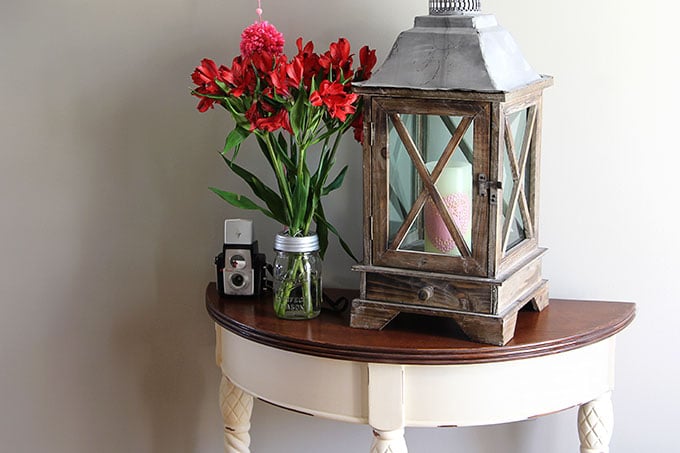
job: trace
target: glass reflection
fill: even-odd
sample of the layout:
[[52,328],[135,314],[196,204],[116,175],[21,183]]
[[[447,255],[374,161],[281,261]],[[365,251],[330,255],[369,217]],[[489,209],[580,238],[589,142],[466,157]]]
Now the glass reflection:
[[[427,189],[428,182],[434,182],[435,189],[442,203],[469,249],[472,249],[471,229],[472,219],[472,159],[473,125],[468,126],[463,138],[448,157],[444,155],[456,130],[460,125],[463,118],[454,116],[416,115],[399,115],[408,136],[400,135],[392,119],[388,120],[389,128],[388,141],[389,159],[389,240],[393,248],[403,251],[414,251],[455,256],[460,256],[460,252],[433,197]],[[410,141],[416,149],[410,155],[406,146]],[[421,166],[426,179],[418,171],[417,166]],[[446,161],[440,163],[443,155]]]

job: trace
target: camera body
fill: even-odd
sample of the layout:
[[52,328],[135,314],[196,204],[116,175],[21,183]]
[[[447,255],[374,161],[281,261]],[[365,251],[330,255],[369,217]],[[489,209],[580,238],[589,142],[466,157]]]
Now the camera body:
[[266,263],[266,256],[258,252],[258,242],[253,240],[252,221],[243,219],[226,219],[224,229],[224,243],[222,252],[215,257],[215,261],[217,273],[217,284],[220,295],[225,296],[256,296],[261,294],[263,287],[263,281],[265,277]]

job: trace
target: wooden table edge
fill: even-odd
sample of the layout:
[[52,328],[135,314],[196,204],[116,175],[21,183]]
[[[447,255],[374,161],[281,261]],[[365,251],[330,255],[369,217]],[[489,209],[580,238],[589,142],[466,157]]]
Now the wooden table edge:
[[423,365],[448,365],[485,363],[534,358],[576,349],[596,343],[615,335],[631,324],[635,317],[635,304],[627,302],[611,302],[629,306],[626,315],[613,324],[601,329],[583,334],[551,341],[521,345],[494,346],[443,350],[430,350],[425,353],[411,352],[407,353],[386,348],[362,348],[356,345],[350,348],[324,343],[303,340],[258,330],[246,324],[232,320],[215,308],[211,302],[216,297],[215,283],[210,283],[206,290],[206,308],[211,317],[218,325],[239,336],[258,343],[287,351],[332,359],[347,360],[360,362]]

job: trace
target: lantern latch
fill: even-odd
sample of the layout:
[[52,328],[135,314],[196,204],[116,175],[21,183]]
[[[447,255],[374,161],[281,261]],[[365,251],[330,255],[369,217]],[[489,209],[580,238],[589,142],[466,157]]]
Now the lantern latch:
[[[481,197],[489,197],[489,204],[497,204],[497,197],[496,190],[502,189],[502,183],[499,181],[489,181],[486,174],[480,173],[478,176],[478,192]],[[494,189],[490,195],[489,193],[489,189]]]

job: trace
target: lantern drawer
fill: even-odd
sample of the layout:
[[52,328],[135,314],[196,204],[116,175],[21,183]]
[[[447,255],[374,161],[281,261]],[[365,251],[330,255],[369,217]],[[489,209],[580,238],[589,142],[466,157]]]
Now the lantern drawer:
[[425,277],[407,276],[396,274],[389,274],[367,273],[366,278],[366,297],[371,300],[388,302],[393,301],[413,305],[421,305],[425,307],[439,308],[482,313],[492,313],[492,286],[481,287],[477,284],[449,279],[433,277]]
[[526,299],[527,294],[535,292],[536,288],[545,286],[545,282],[542,278],[542,258],[546,249],[539,248],[528,258],[519,263],[500,278],[485,278],[458,276],[410,270],[358,265],[354,269],[365,273],[363,284],[365,299],[380,302],[388,302],[401,305],[410,305],[445,311],[449,310],[494,315],[499,315]]

